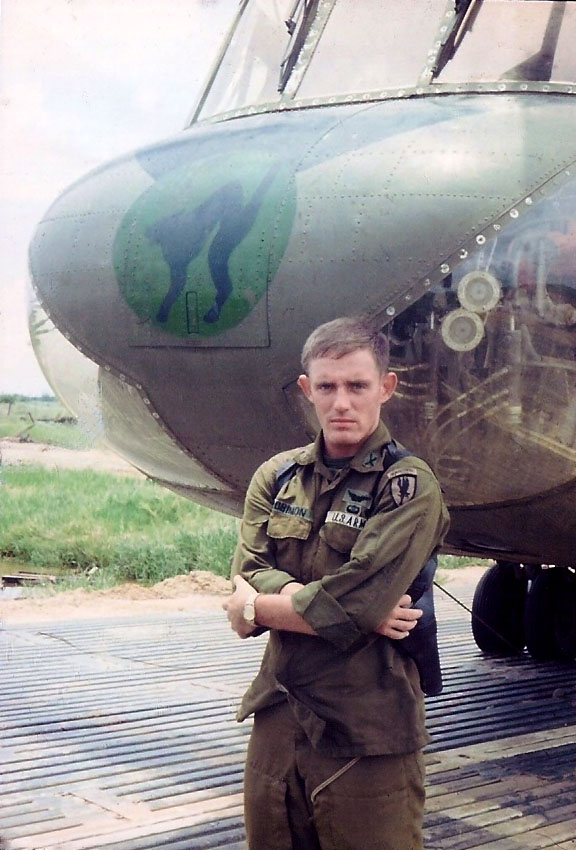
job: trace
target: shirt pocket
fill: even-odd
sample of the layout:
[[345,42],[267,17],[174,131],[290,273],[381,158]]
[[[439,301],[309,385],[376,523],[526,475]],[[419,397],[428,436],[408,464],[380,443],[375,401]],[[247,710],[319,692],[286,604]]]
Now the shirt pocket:
[[330,548],[340,553],[349,554],[355,544],[361,529],[334,522],[326,522],[320,531],[320,536]]
[[309,536],[311,528],[311,522],[301,517],[272,513],[268,519],[267,532],[269,537],[276,539],[294,538],[301,540],[306,540]]

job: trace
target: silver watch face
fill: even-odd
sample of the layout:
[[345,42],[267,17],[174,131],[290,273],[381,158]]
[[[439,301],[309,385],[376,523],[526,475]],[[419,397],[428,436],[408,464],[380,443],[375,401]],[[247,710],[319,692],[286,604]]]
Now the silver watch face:
[[249,601],[245,603],[243,611],[243,617],[245,621],[251,625],[255,625],[255,610],[254,601]]

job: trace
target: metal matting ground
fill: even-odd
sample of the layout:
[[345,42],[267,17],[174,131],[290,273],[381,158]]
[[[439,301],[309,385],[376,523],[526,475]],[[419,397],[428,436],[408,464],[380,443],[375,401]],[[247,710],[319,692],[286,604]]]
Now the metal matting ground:
[[[237,641],[221,613],[183,614],[178,612],[152,617],[76,621],[6,628],[0,632],[0,835],[7,839],[10,850],[225,850],[245,850],[241,801],[242,767],[250,724],[236,724],[233,717],[239,696],[256,670],[264,640]],[[576,850],[576,806],[574,776],[576,761],[576,666],[536,663],[524,655],[510,659],[484,658],[471,639],[468,614],[440,593],[437,599],[445,680],[444,694],[427,701],[428,722],[433,741],[428,750],[427,850]]]

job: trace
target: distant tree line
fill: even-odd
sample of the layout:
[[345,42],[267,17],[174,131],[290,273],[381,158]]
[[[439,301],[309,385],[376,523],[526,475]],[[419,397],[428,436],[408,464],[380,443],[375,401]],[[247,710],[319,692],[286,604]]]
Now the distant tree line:
[[0,395],[0,403],[4,403],[13,404],[17,402],[29,402],[36,401],[49,402],[57,400],[55,396],[46,393],[40,396],[32,396],[13,393],[4,393]]

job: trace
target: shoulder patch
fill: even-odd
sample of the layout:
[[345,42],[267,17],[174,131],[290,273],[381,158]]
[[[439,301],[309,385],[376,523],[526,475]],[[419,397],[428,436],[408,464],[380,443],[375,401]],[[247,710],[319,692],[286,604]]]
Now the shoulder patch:
[[416,494],[417,488],[417,476],[413,470],[409,471],[405,470],[400,474],[394,475],[391,479],[390,484],[390,488],[392,499],[396,507],[398,507],[413,499]]

